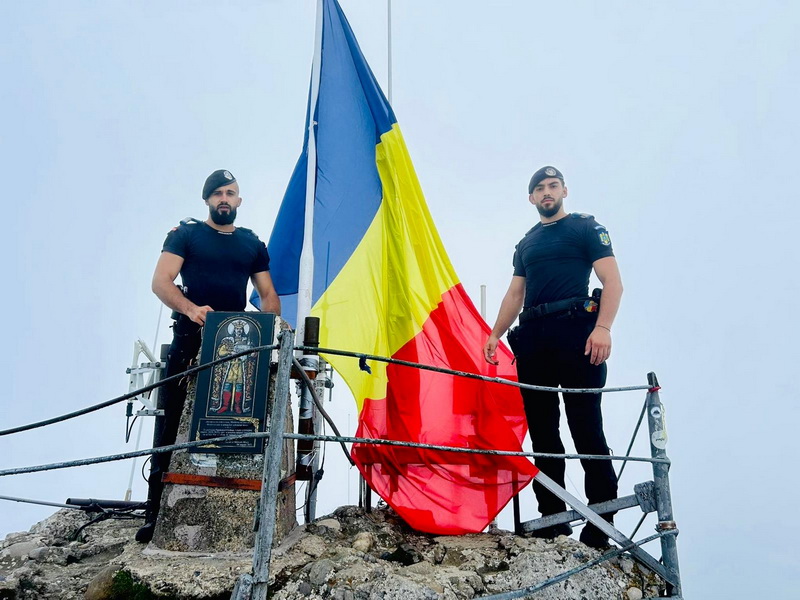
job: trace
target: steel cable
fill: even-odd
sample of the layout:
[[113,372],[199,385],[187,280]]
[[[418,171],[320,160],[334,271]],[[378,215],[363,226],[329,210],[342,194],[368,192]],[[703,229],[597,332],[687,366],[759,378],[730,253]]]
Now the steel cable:
[[301,346],[295,346],[296,350],[357,358],[362,361],[372,360],[430,371],[473,379],[530,390],[569,393],[602,393],[645,390],[651,390],[651,385],[646,385],[600,388],[568,388],[541,386],[521,383],[499,377],[491,377],[469,372],[455,370],[376,355],[312,346]]
[[190,368],[182,372],[166,378],[123,395],[76,411],[41,421],[11,428],[0,431],[0,436],[31,430],[64,421],[93,412],[132,398],[184,377],[209,368],[215,365],[238,358],[245,355],[266,350],[274,350],[280,346],[272,344],[261,346],[226,356],[222,358]]
[[[317,440],[325,442],[339,442],[416,448],[435,451],[502,456],[513,456],[533,458],[550,458],[604,460],[623,460],[653,463],[670,463],[669,459],[640,457],[624,457],[604,455],[564,454],[477,449],[369,438],[361,438],[346,436],[337,436],[284,433],[283,438],[301,440]],[[117,461],[143,456],[205,446],[238,440],[267,438],[271,435],[267,432],[255,432],[181,443],[172,445],[98,457],[0,470],[0,476],[16,475]]]

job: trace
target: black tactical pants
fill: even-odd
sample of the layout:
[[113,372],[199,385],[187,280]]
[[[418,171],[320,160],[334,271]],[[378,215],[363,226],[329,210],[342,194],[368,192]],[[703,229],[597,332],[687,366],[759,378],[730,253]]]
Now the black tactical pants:
[[[567,314],[551,315],[526,322],[517,329],[518,339],[514,345],[520,382],[551,387],[580,388],[599,388],[605,386],[607,369],[605,363],[598,366],[591,365],[589,357],[584,355],[586,341],[594,326],[596,315]],[[609,451],[604,434],[601,407],[601,394],[563,394],[564,403],[568,424],[578,454],[609,455]],[[559,431],[560,413],[558,392],[521,390],[534,452],[561,454],[565,452]],[[606,460],[581,460],[585,475],[585,490],[589,504],[617,498],[617,481],[611,462]],[[538,501],[540,513],[545,516],[566,510],[566,504],[534,480],[534,490]],[[565,463],[563,459],[537,458],[534,464],[563,488],[565,483]]]
[[[154,447],[170,445],[175,443],[186,396],[186,381],[181,378],[162,387],[159,393],[158,408],[165,410],[164,416],[156,418],[154,429]],[[173,327],[173,340],[170,346],[165,378],[185,371],[196,357],[201,343],[201,332],[199,326],[182,316]],[[163,488],[162,475],[168,471],[172,452],[152,455],[150,473],[148,480],[148,512],[152,512],[153,517],[157,515]]]

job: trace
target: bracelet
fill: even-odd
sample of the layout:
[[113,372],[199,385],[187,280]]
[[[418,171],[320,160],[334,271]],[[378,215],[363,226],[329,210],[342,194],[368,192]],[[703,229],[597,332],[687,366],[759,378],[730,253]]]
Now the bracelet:
[[610,332],[611,332],[611,329],[607,327],[600,325],[596,324],[595,327],[599,327],[605,329]]

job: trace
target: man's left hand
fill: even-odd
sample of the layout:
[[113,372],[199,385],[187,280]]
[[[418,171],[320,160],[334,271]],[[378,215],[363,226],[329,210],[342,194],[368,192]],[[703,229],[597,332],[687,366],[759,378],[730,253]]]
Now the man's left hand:
[[590,357],[591,364],[596,365],[600,365],[610,357],[612,343],[610,331],[600,326],[596,326],[588,337],[585,348],[585,355]]

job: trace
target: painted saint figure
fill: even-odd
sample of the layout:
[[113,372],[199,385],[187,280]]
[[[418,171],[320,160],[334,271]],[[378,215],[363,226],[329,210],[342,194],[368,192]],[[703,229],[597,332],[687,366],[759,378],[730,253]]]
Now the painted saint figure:
[[[210,412],[214,414],[232,413],[237,414],[249,413],[252,407],[252,396],[255,355],[246,355],[219,365],[215,368],[214,379],[214,390]],[[241,319],[237,319],[228,325],[227,330],[230,335],[223,338],[220,343],[216,352],[216,358],[220,358],[250,349],[254,346],[249,336],[250,324]]]

